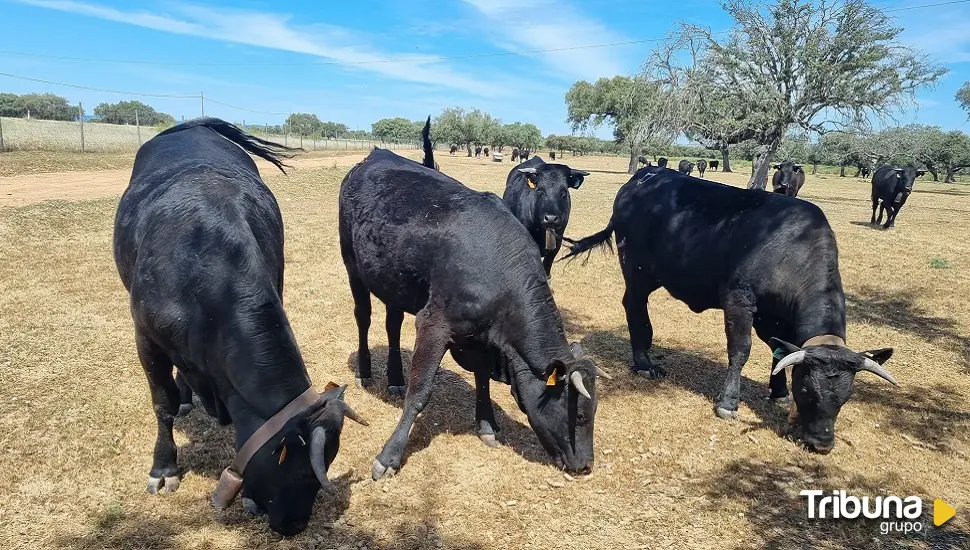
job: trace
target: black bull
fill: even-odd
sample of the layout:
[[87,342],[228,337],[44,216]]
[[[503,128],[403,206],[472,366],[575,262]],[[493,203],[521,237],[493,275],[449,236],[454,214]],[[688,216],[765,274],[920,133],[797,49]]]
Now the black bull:
[[839,270],[835,237],[822,211],[813,204],[774,193],[757,193],[654,168],[642,168],[618,191],[610,224],[603,231],[574,243],[567,258],[607,243],[615,234],[626,290],[623,298],[633,351],[633,370],[655,378],[666,373],[648,357],[654,331],[646,308],[649,294],[662,287],[697,313],[711,308],[724,310],[729,366],[723,390],[716,402],[716,413],[723,418],[736,418],[740,393],[740,373],[750,354],[752,328],[775,354],[770,385],[772,399],[789,400],[784,368],[790,367],[795,404],[791,421],[800,428],[807,447],[825,453],[834,447],[835,420],[841,406],[850,398],[854,375],[864,369],[896,383],[881,366],[892,354],[891,348],[858,353],[845,347],[845,302]]

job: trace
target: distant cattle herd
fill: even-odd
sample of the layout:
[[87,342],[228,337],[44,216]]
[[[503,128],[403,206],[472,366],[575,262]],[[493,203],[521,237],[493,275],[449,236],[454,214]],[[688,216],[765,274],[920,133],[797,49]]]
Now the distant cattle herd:
[[[551,268],[565,240],[568,259],[615,241],[625,289],[622,301],[631,341],[631,374],[660,379],[667,372],[651,355],[654,333],[648,309],[649,296],[661,287],[696,312],[719,308],[724,314],[729,367],[713,412],[723,419],[737,419],[742,370],[752,349],[752,330],[773,354],[768,398],[789,406],[789,432],[810,450],[826,455],[834,448],[837,413],[851,397],[855,375],[864,371],[897,384],[883,365],[893,355],[890,347],[857,352],[847,347],[846,307],[835,236],[825,215],[815,204],[796,198],[806,179],[801,165],[788,161],[775,165],[771,193],[737,188],[702,179],[719,162],[680,160],[676,170],[667,168],[668,159],[638,159],[641,166],[616,193],[611,219],[602,231],[581,239],[566,238],[572,199],[590,173],[561,163],[548,163],[528,149],[513,148],[503,196],[475,191],[439,170],[430,141],[430,118],[422,134],[422,163],[377,148],[346,174],[339,191],[338,236],[358,331],[356,382],[364,388],[372,382],[372,357],[368,342],[372,295],[386,306],[388,393],[404,397],[400,421],[370,466],[374,481],[401,470],[411,430],[436,388],[436,373],[446,352],[475,378],[475,429],[485,445],[496,446],[499,428],[490,398],[490,382],[507,384],[553,465],[577,475],[593,470],[597,381],[608,377],[576,342],[570,343],[550,286]],[[130,183],[117,209],[113,256],[130,300],[137,352],[146,374],[159,430],[147,482],[150,493],[175,491],[181,483],[172,431],[174,418],[192,408],[194,393],[207,413],[236,428],[235,454],[212,493],[212,503],[225,509],[240,495],[248,512],[266,513],[271,529],[289,536],[305,530],[319,489],[332,490],[327,471],[338,450],[345,418],[367,424],[345,401],[345,387],[332,384],[315,390],[283,307],[283,216],[248,152],[280,167],[296,150],[257,138],[220,119],[203,118],[167,129],[139,148]],[[872,176],[872,222],[891,228],[922,170],[882,166]],[[400,337],[405,314],[415,316],[416,337],[408,378],[404,376]],[[489,148],[476,146],[473,155],[489,157]]]

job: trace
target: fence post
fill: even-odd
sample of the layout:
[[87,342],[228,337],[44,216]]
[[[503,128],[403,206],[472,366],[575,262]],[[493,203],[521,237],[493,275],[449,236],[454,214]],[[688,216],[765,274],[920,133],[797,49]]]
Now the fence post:
[[141,144],[140,125],[138,111],[136,108],[135,115],[136,131],[139,147]]
[[81,153],[85,152],[84,124],[83,115],[83,108],[81,102],[79,102],[78,107],[80,127],[81,149]]
[[2,117],[0,117],[0,152],[2,152],[5,150],[4,145],[3,136],[2,121]]
[[200,91],[201,111],[201,116],[205,118],[204,103],[204,92]]

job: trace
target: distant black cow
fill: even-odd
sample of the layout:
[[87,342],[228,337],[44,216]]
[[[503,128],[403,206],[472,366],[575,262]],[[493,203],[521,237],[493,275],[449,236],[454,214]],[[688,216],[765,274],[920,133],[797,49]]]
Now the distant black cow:
[[531,154],[531,152],[527,150],[520,150],[519,153],[519,157],[520,161],[524,161],[528,160]]
[[690,175],[694,168],[694,164],[688,160],[684,159],[679,162],[678,167],[678,172],[685,175]]
[[718,170],[719,162],[718,160],[712,160],[708,162],[708,164],[709,168],[713,171],[717,171]]
[[658,159],[657,166],[661,168],[666,168],[668,163],[668,159],[664,157],[662,157]]
[[723,418],[736,418],[740,394],[741,372],[750,355],[752,327],[774,353],[770,398],[788,401],[785,368],[790,366],[795,406],[788,421],[803,430],[802,439],[809,448],[826,454],[834,445],[835,421],[840,408],[850,398],[855,374],[867,370],[895,384],[891,375],[880,366],[892,356],[891,348],[858,353],[845,347],[846,308],[839,268],[835,236],[821,210],[815,204],[772,193],[756,193],[660,169],[642,168],[618,191],[611,220],[605,229],[572,245],[568,258],[609,242],[615,233],[626,290],[623,298],[633,351],[633,369],[654,378],[666,374],[649,356],[654,333],[647,308],[649,294],[662,287],[696,313],[715,308],[724,311],[729,367],[723,391],[716,401],[716,413]]
[[518,148],[513,148],[511,152],[511,160],[512,162],[516,162],[520,154],[520,152]]
[[482,147],[480,146],[476,146],[474,151],[475,153],[475,157],[478,158],[481,156],[482,151]]
[[593,419],[596,408],[594,362],[582,356],[580,345],[567,342],[561,318],[531,237],[496,195],[473,191],[453,179],[386,150],[376,149],[345,176],[339,193],[339,229],[341,252],[348,274],[359,332],[358,377],[361,386],[371,383],[371,357],[366,341],[371,315],[370,293],[386,304],[389,351],[387,379],[391,394],[405,390],[399,339],[404,313],[415,314],[417,333],[401,420],[371,467],[374,480],[399,471],[411,427],[430,399],[436,371],[446,350],[464,368],[476,374],[476,421],[481,439],[494,447],[497,425],[489,395],[489,379],[511,384],[512,394],[527,417],[540,442],[560,468],[587,473],[593,465]]
[[867,166],[860,166],[859,169],[859,173],[860,177],[865,178],[869,178],[871,174],[871,169],[870,167],[866,165]]
[[450,154],[453,155],[457,152],[458,148],[457,145],[451,145],[450,150]]
[[[337,452],[345,413],[355,417],[342,401],[343,387],[318,394],[313,388],[283,307],[282,293],[284,266],[283,223],[277,203],[247,151],[280,167],[289,149],[247,134],[220,119],[202,118],[163,131],[138,149],[130,183],[119,203],[114,230],[114,257],[124,286],[129,292],[138,355],[147,376],[158,427],[153,463],[148,479],[148,492],[173,492],[180,484],[172,426],[182,398],[189,406],[193,390],[209,414],[234,427],[236,456],[231,473],[225,472],[212,501],[227,507],[242,488],[244,498],[267,512],[271,529],[288,536],[305,529],[320,485],[331,488],[326,473]],[[289,419],[281,430],[260,436],[256,430],[278,413]],[[173,378],[173,364],[178,370],[178,385]]]
[[488,147],[484,147],[483,150],[483,154],[485,157],[489,157],[490,154],[489,149]]
[[647,157],[640,155],[637,160],[639,165],[644,166],[650,166],[651,162],[650,161],[645,158]]
[[704,159],[699,159],[696,164],[699,173],[699,177],[703,179],[707,166],[707,161]]
[[[887,165],[882,165],[874,173],[872,179],[872,215],[871,224],[877,224],[882,223],[883,212],[887,212],[887,219],[883,228],[888,229],[894,226],[896,217],[912,191],[916,178],[924,175],[927,171],[910,166],[898,168]],[[879,215],[877,220],[876,213],[877,205],[879,209]]]
[[550,154],[550,159],[552,160],[556,160],[556,153],[555,151],[551,151]]
[[540,249],[546,275],[550,274],[552,264],[562,244],[562,236],[567,226],[571,208],[570,189],[578,189],[589,172],[573,169],[563,164],[548,164],[537,156],[515,167],[509,172],[503,199],[513,214],[529,232]]
[[805,174],[802,165],[793,162],[789,160],[773,166],[776,171],[772,178],[773,191],[776,193],[785,194],[795,198],[805,182]]

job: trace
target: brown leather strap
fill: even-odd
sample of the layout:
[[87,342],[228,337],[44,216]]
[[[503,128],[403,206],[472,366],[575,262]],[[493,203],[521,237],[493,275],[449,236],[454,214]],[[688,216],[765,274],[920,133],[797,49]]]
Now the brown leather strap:
[[847,346],[845,342],[841,337],[833,335],[818,335],[807,340],[801,347],[805,347],[817,345],[833,345],[843,347]]
[[287,422],[307,409],[319,400],[320,395],[312,386],[290,402],[282,409],[259,427],[246,441],[235,456],[232,465],[232,470],[242,478],[247,464],[258,450],[281,430]]

